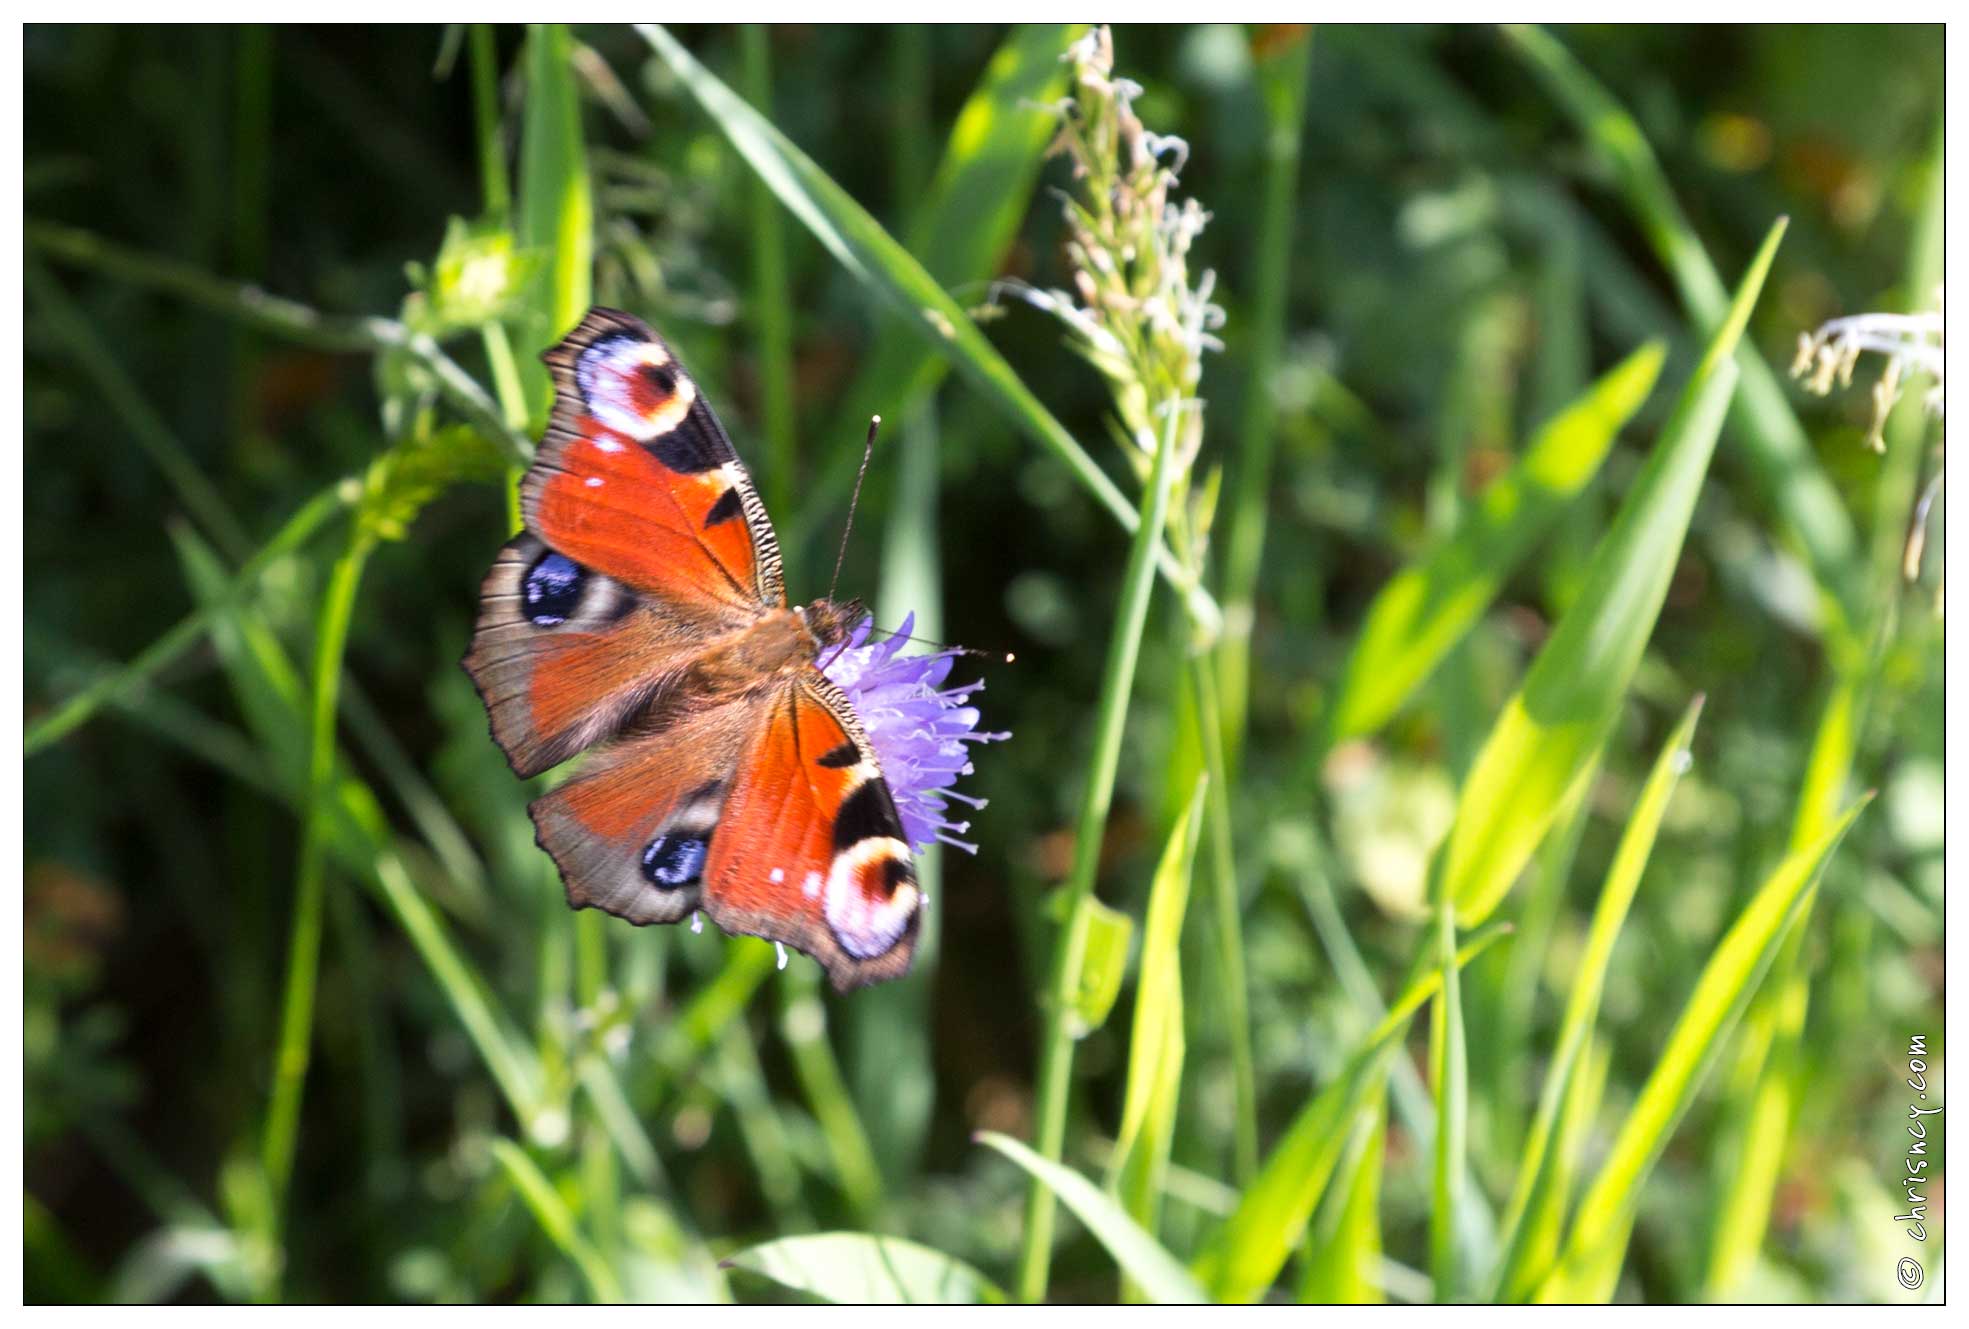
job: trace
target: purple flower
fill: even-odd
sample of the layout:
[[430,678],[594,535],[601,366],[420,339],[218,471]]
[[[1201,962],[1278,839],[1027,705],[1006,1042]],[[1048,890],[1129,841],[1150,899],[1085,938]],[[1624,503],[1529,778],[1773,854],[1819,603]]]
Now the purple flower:
[[1009,734],[978,731],[979,710],[966,704],[985,685],[980,681],[948,688],[943,686],[960,651],[951,648],[930,655],[898,656],[914,622],[911,613],[892,637],[868,643],[873,618],[862,619],[844,646],[821,664],[822,671],[845,693],[862,720],[892,794],[908,838],[918,850],[939,841],[975,854],[976,845],[953,837],[968,831],[970,822],[949,820],[949,799],[981,810],[986,802],[950,788],[958,778],[972,773],[968,744],[1004,740]]

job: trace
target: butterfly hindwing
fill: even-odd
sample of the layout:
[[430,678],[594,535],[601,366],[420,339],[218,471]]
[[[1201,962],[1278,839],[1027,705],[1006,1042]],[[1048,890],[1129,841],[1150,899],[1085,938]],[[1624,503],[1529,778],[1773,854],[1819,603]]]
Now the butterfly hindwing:
[[747,732],[759,706],[736,702],[714,708],[681,711],[669,726],[656,734],[632,738],[596,755],[577,776],[529,806],[538,841],[559,867],[572,906],[594,906],[638,924],[677,922],[699,907],[704,872]]
[[891,794],[864,732],[845,696],[816,669],[807,669],[775,698],[739,761],[705,868],[703,906],[725,931],[762,936],[788,944],[820,961],[838,991],[892,978],[906,972],[913,956],[922,905],[914,864]]

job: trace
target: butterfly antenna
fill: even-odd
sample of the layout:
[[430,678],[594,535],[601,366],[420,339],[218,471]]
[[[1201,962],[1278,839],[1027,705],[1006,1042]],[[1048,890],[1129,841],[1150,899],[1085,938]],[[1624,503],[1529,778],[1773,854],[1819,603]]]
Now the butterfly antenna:
[[858,471],[847,517],[827,598],[833,599],[843,565],[862,486],[871,458],[881,419],[879,415],[872,415],[867,434],[864,452]]
[[1012,652],[957,646],[934,640],[879,627],[871,629],[893,639],[897,639],[931,647],[941,651],[951,651],[957,654],[994,660],[1004,664],[1016,663],[1016,654]]

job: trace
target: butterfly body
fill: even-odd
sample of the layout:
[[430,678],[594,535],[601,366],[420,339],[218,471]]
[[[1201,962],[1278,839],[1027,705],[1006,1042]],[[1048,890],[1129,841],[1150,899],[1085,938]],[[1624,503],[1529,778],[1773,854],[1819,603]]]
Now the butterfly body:
[[726,931],[776,939],[815,957],[841,990],[903,974],[912,958],[922,901],[910,848],[873,746],[853,706],[820,666],[847,642],[861,609],[829,600],[787,606],[775,536],[751,481],[710,409],[662,339],[632,316],[598,308],[546,356],[558,393],[548,431],[520,489],[525,530],[502,549],[481,589],[481,615],[464,665],[488,708],[493,735],[519,776],[532,776],[587,753],[575,776],[529,806],[539,842],[559,866],[572,905],[597,907],[640,924],[676,922],[700,910]]

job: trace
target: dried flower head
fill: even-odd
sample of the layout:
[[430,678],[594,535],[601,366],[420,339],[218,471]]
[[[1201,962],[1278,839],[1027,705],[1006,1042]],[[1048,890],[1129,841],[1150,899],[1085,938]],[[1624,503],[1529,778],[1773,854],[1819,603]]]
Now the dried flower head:
[[1194,199],[1171,200],[1189,149],[1184,140],[1147,131],[1132,107],[1142,88],[1115,74],[1111,34],[1103,25],[1073,44],[1063,57],[1073,66],[1074,94],[1058,105],[1061,129],[1052,151],[1071,160],[1076,188],[1062,196],[1072,290],[1020,291],[1028,301],[1062,319],[1077,349],[1110,380],[1120,421],[1138,471],[1144,474],[1171,412],[1184,412],[1177,450],[1179,469],[1186,470],[1201,443],[1202,414],[1194,408],[1204,351],[1223,349],[1216,335],[1225,315],[1211,300],[1215,274],[1206,270],[1192,285],[1188,251],[1210,217]]
[[[1867,442],[1877,452],[1885,452],[1884,428],[1911,377],[1925,374],[1933,381],[1923,398],[1927,413],[1938,419],[1944,416],[1944,324],[1942,288],[1937,287],[1933,312],[1910,315],[1870,313],[1829,321],[1811,334],[1801,334],[1791,373],[1811,391],[1824,396],[1835,386],[1848,387],[1861,354],[1871,352],[1886,357],[1886,365],[1871,391],[1873,411]],[[1935,470],[1924,487],[1911,513],[1903,555],[1903,574],[1909,582],[1919,579],[1931,511],[1943,488],[1945,469],[1940,463],[1941,448],[1937,446]],[[1942,583],[1938,574],[1935,601],[1936,614],[1942,611]]]
[[957,779],[972,773],[969,744],[1004,740],[1010,734],[979,731],[979,710],[967,704],[972,694],[983,689],[982,680],[947,688],[944,684],[960,651],[950,649],[926,655],[900,655],[914,621],[912,613],[893,636],[870,643],[872,619],[864,618],[841,649],[822,661],[822,670],[848,697],[863,722],[911,843],[920,849],[939,841],[975,854],[977,846],[954,837],[969,831],[969,821],[950,820],[948,800],[956,800],[978,810],[986,801],[952,789]]
[[1801,333],[1791,373],[1815,394],[1828,395],[1834,386],[1849,387],[1860,356],[1868,351],[1886,357],[1886,364],[1872,391],[1874,410],[1867,443],[1877,452],[1885,450],[1883,432],[1886,419],[1903,392],[1905,379],[1925,373],[1933,382],[1923,401],[1931,416],[1942,417],[1944,404],[1944,331],[1941,291],[1938,287],[1934,312],[1909,315],[1869,313],[1828,321],[1811,334]]

